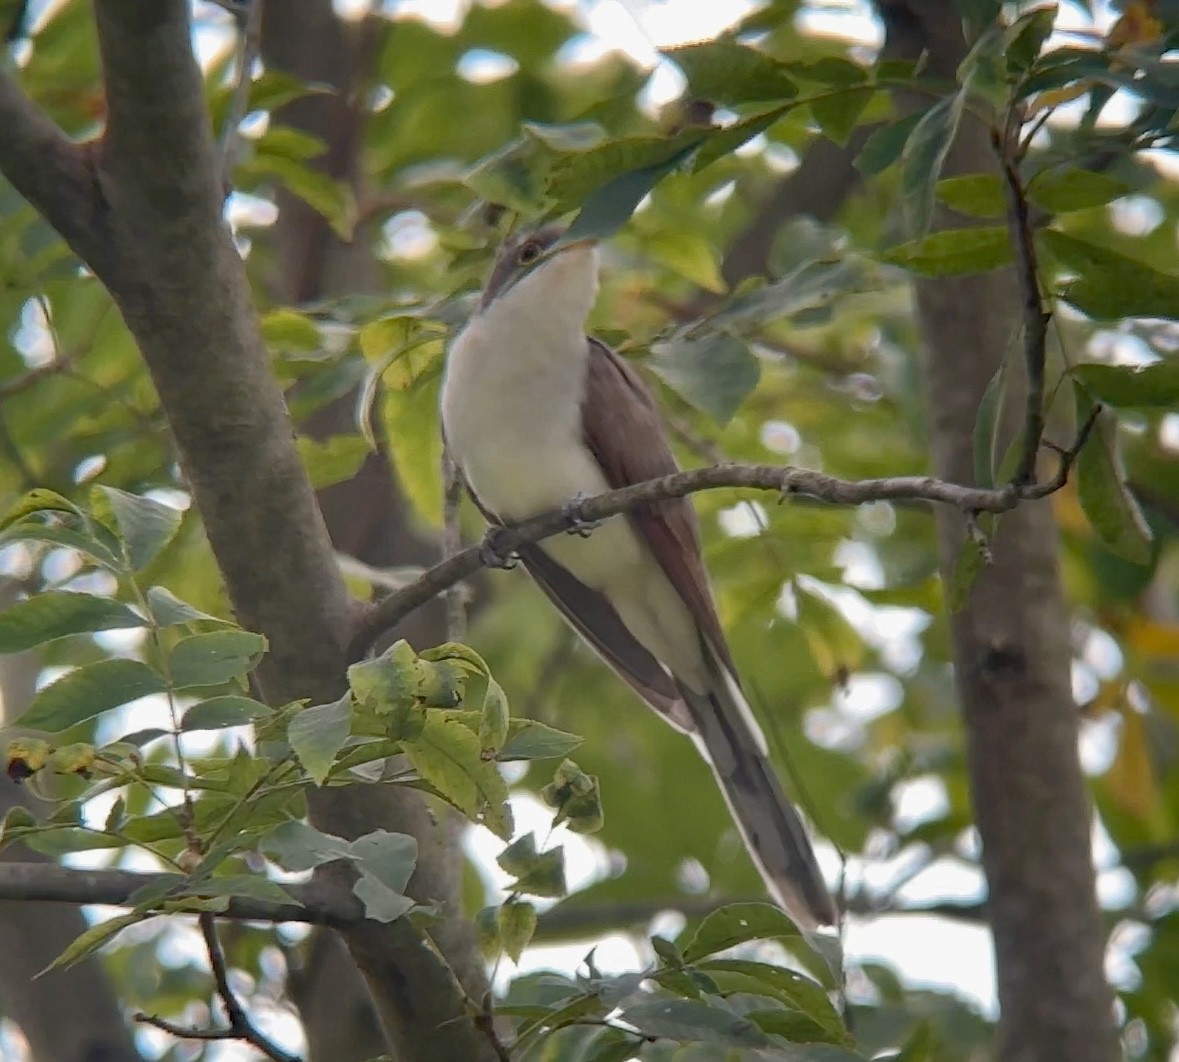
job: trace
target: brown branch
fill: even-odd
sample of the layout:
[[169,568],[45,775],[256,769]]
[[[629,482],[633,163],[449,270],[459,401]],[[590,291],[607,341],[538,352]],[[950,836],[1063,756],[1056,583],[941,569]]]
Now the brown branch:
[[1038,278],[1038,268],[1030,210],[1019,168],[1019,123],[1013,109],[1003,136],[996,133],[994,142],[999,155],[1007,208],[1007,223],[1015,255],[1015,270],[1019,285],[1023,322],[1023,346],[1027,380],[1027,389],[1023,447],[1012,482],[1017,486],[1032,482],[1036,473],[1036,463],[1045,426],[1044,398],[1047,331],[1051,316],[1045,309]]
[[360,660],[381,635],[431,599],[485,567],[503,566],[518,547],[650,504],[720,487],[750,488],[807,497],[838,505],[856,505],[876,501],[922,501],[950,506],[967,515],[1007,512],[1022,502],[1045,497],[1063,487],[1076,456],[1093,429],[1093,416],[1082,426],[1073,448],[1062,455],[1057,475],[1043,484],[1008,485],[993,489],[972,488],[926,476],[901,476],[855,481],[844,480],[815,471],[787,466],[726,464],[684,471],[602,494],[507,527],[491,528],[481,545],[469,547],[426,571],[420,578],[378,602],[361,620],[348,648],[349,660]]
[[106,227],[106,206],[91,163],[91,147],[73,141],[27,96],[11,74],[0,69],[0,129],[5,130],[0,140],[0,172],[27,201],[97,270],[99,263],[109,264],[113,254]]
[[285,1052],[257,1030],[229,983],[227,962],[217,932],[214,914],[204,911],[199,917],[199,923],[209,956],[211,969],[218,994],[222,1001],[229,1024],[230,1038],[238,1039],[248,1043],[274,1062],[301,1062],[298,1056]]

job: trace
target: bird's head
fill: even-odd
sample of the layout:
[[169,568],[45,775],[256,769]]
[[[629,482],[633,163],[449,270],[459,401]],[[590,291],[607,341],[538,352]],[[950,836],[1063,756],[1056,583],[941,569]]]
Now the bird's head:
[[526,321],[536,315],[577,318],[576,327],[581,329],[596,298],[598,289],[599,254],[594,240],[566,240],[564,228],[548,226],[510,238],[501,246],[480,303],[479,314],[484,315],[512,314]]

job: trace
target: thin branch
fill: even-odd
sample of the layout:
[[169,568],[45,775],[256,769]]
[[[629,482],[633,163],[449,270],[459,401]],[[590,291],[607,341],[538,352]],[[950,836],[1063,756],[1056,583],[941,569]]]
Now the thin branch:
[[219,147],[222,183],[227,196],[232,187],[232,179],[240,144],[239,127],[247,111],[254,64],[260,52],[263,0],[250,0],[246,5],[234,7],[233,14],[238,24],[239,38],[236,60],[236,81],[222,128]]
[[[441,538],[443,560],[449,559],[461,551],[462,541],[459,521],[460,507],[464,491],[463,475],[448,451],[444,451],[442,460],[444,491],[443,528]],[[466,600],[460,583],[456,583],[445,593],[447,639],[451,641],[460,641],[464,639],[466,628]]]
[[1015,255],[1015,267],[1019,285],[1023,320],[1023,343],[1027,380],[1027,391],[1023,447],[1013,479],[1014,485],[1021,486],[1034,481],[1038,454],[1045,426],[1044,398],[1047,331],[1051,316],[1045,309],[1038,278],[1038,269],[1030,211],[1019,168],[1019,123],[1013,111],[1003,136],[996,135],[995,144],[999,154],[1007,207],[1007,223]]
[[211,969],[218,994],[224,1006],[229,1024],[228,1032],[231,1037],[248,1043],[274,1062],[300,1062],[299,1057],[282,1050],[257,1030],[229,983],[227,962],[217,932],[215,917],[211,912],[203,912],[199,917],[199,923],[209,956]]
[[967,514],[1008,512],[1023,501],[1040,499],[1063,487],[1076,456],[1092,430],[1092,417],[1082,428],[1072,450],[1063,455],[1056,477],[1043,484],[1009,484],[992,490],[968,487],[927,476],[905,476],[849,481],[810,470],[786,466],[728,464],[683,471],[609,492],[542,514],[512,526],[492,528],[481,545],[469,547],[428,570],[420,579],[381,600],[363,616],[348,648],[349,660],[360,660],[380,635],[422,605],[484,567],[502,563],[521,546],[647,505],[718,487],[750,488],[809,497],[833,504],[856,505],[874,501],[916,500],[947,505]]

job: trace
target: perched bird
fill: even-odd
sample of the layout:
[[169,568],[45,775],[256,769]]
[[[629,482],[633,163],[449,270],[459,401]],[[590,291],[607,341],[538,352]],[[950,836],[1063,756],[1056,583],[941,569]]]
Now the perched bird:
[[[599,289],[599,254],[594,241],[561,242],[561,229],[545,228],[503,244],[477,309],[450,348],[441,395],[442,424],[447,446],[480,510],[493,525],[516,522],[593,495],[678,471],[651,394],[634,371],[604,344],[586,335],[585,326]],[[741,689],[702,561],[694,508],[685,498],[653,504],[607,521],[587,535],[560,535],[518,550],[524,566],[570,624],[645,701],[675,727],[691,735],[711,765],[750,852],[775,900],[804,929],[835,922],[837,916],[805,829],[774,772],[764,736]]]

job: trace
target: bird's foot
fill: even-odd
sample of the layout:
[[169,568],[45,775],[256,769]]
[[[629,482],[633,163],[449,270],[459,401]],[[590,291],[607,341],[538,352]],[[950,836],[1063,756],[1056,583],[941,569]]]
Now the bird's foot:
[[567,523],[566,533],[578,535],[579,537],[586,538],[597,528],[601,525],[602,520],[587,520],[582,513],[584,504],[590,497],[583,492],[578,492],[573,498],[562,507],[562,514]]
[[520,561],[519,552],[503,545],[503,539],[508,529],[501,526],[493,526],[488,528],[479,547],[481,560],[485,567],[509,570],[516,568]]

